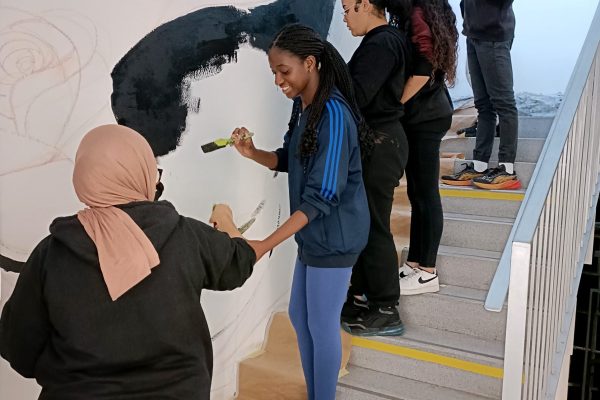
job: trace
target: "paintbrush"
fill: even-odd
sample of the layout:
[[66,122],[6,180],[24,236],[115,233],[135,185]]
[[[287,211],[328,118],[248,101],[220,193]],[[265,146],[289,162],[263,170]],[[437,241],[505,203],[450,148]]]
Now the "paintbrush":
[[[205,144],[201,146],[202,151],[205,153],[211,152],[234,144],[234,140],[231,138],[220,138]],[[250,133],[243,137],[242,140],[247,140],[253,136],[252,131]]]

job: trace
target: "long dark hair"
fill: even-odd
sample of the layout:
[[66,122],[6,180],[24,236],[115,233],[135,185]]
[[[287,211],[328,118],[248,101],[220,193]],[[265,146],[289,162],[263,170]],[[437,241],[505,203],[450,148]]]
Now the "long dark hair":
[[[408,30],[410,19],[410,14],[412,10],[412,0],[370,0],[370,3],[380,12],[386,12],[390,15],[389,24],[398,28],[404,31]],[[363,0],[358,0],[357,3],[361,3]]]
[[432,65],[434,73],[442,73],[449,87],[454,86],[456,79],[456,72],[458,45],[459,34],[456,25],[456,16],[447,0],[414,0],[414,6],[420,7],[423,11],[425,21],[430,28],[432,35],[433,53],[433,57],[430,61]]
[[[374,136],[372,131],[366,124],[361,114],[354,95],[353,84],[347,65],[337,50],[327,41],[322,39],[316,31],[309,27],[299,24],[291,24],[283,27],[276,35],[269,48],[277,48],[291,53],[303,60],[310,56],[315,57],[319,70],[319,85],[313,101],[310,108],[306,127],[301,140],[300,149],[301,158],[307,158],[316,153],[317,149],[317,128],[327,101],[330,97],[333,88],[337,87],[344,97],[352,110],[359,117],[358,130],[362,158],[367,157],[374,144]],[[294,105],[288,127],[291,134],[298,120],[301,109],[301,102],[297,101]]]

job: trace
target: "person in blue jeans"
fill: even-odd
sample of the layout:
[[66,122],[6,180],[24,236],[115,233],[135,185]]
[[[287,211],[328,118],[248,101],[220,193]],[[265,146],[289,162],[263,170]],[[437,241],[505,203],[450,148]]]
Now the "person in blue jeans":
[[275,83],[288,98],[293,99],[292,113],[282,147],[273,152],[256,149],[246,128],[236,128],[232,134],[236,149],[244,156],[270,169],[288,173],[288,179],[291,217],[264,241],[252,244],[263,251],[270,249],[294,234],[298,247],[289,308],[290,318],[296,332],[309,400],[334,400],[341,357],[340,314],[348,289],[352,268],[367,241],[369,229],[369,217],[366,194],[362,179],[361,146],[367,149],[372,141],[370,131],[360,116],[352,88],[352,82],[346,64],[335,48],[310,27],[294,24],[285,27],[277,34],[268,51],[269,64],[274,75]]
[[[478,112],[478,119],[476,135],[476,144],[473,154],[474,163],[468,163],[465,169],[455,174],[442,177],[442,181],[446,184],[460,186],[473,184],[478,187],[486,189],[519,189],[521,184],[514,170],[518,135],[518,114],[513,89],[513,75],[510,51],[513,43],[515,26],[515,18],[512,6],[513,0],[462,0],[460,4],[463,20],[463,33],[467,38],[467,54],[475,105]],[[487,168],[492,151],[496,129],[497,118],[499,122],[500,142],[498,157],[500,164],[495,168]]]

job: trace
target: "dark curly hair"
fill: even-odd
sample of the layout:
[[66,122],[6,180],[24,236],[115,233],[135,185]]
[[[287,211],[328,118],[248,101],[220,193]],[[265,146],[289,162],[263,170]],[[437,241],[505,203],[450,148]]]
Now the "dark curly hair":
[[[318,66],[320,63],[319,76],[319,86],[310,108],[306,127],[300,145],[300,157],[306,159],[317,152],[317,127],[324,109],[334,87],[338,88],[348,103],[353,112],[359,117],[358,130],[362,157],[365,158],[370,152],[374,144],[374,133],[366,124],[361,114],[355,98],[352,80],[347,65],[337,50],[327,41],[322,39],[316,31],[309,27],[299,24],[290,24],[282,28],[276,35],[269,48],[277,48],[291,53],[303,60],[310,56],[314,56]],[[301,109],[301,101],[295,101],[288,127],[291,134],[299,118]]]
[[456,75],[458,44],[459,35],[456,26],[456,16],[447,0],[414,0],[414,7],[420,7],[423,11],[425,21],[430,28],[432,35],[433,53],[433,57],[430,61],[433,67],[433,74],[442,74],[449,87],[454,86],[456,79]]

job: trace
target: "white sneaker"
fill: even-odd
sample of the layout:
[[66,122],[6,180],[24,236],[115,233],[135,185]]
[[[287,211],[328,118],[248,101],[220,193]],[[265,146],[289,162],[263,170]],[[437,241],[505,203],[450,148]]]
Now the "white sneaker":
[[437,273],[430,273],[420,269],[415,269],[413,273],[406,278],[400,280],[400,291],[401,295],[413,295],[425,293],[439,292],[439,281]]
[[399,269],[399,276],[400,280],[404,280],[405,279],[409,276],[413,274],[414,274],[415,270],[407,264],[405,262]]

